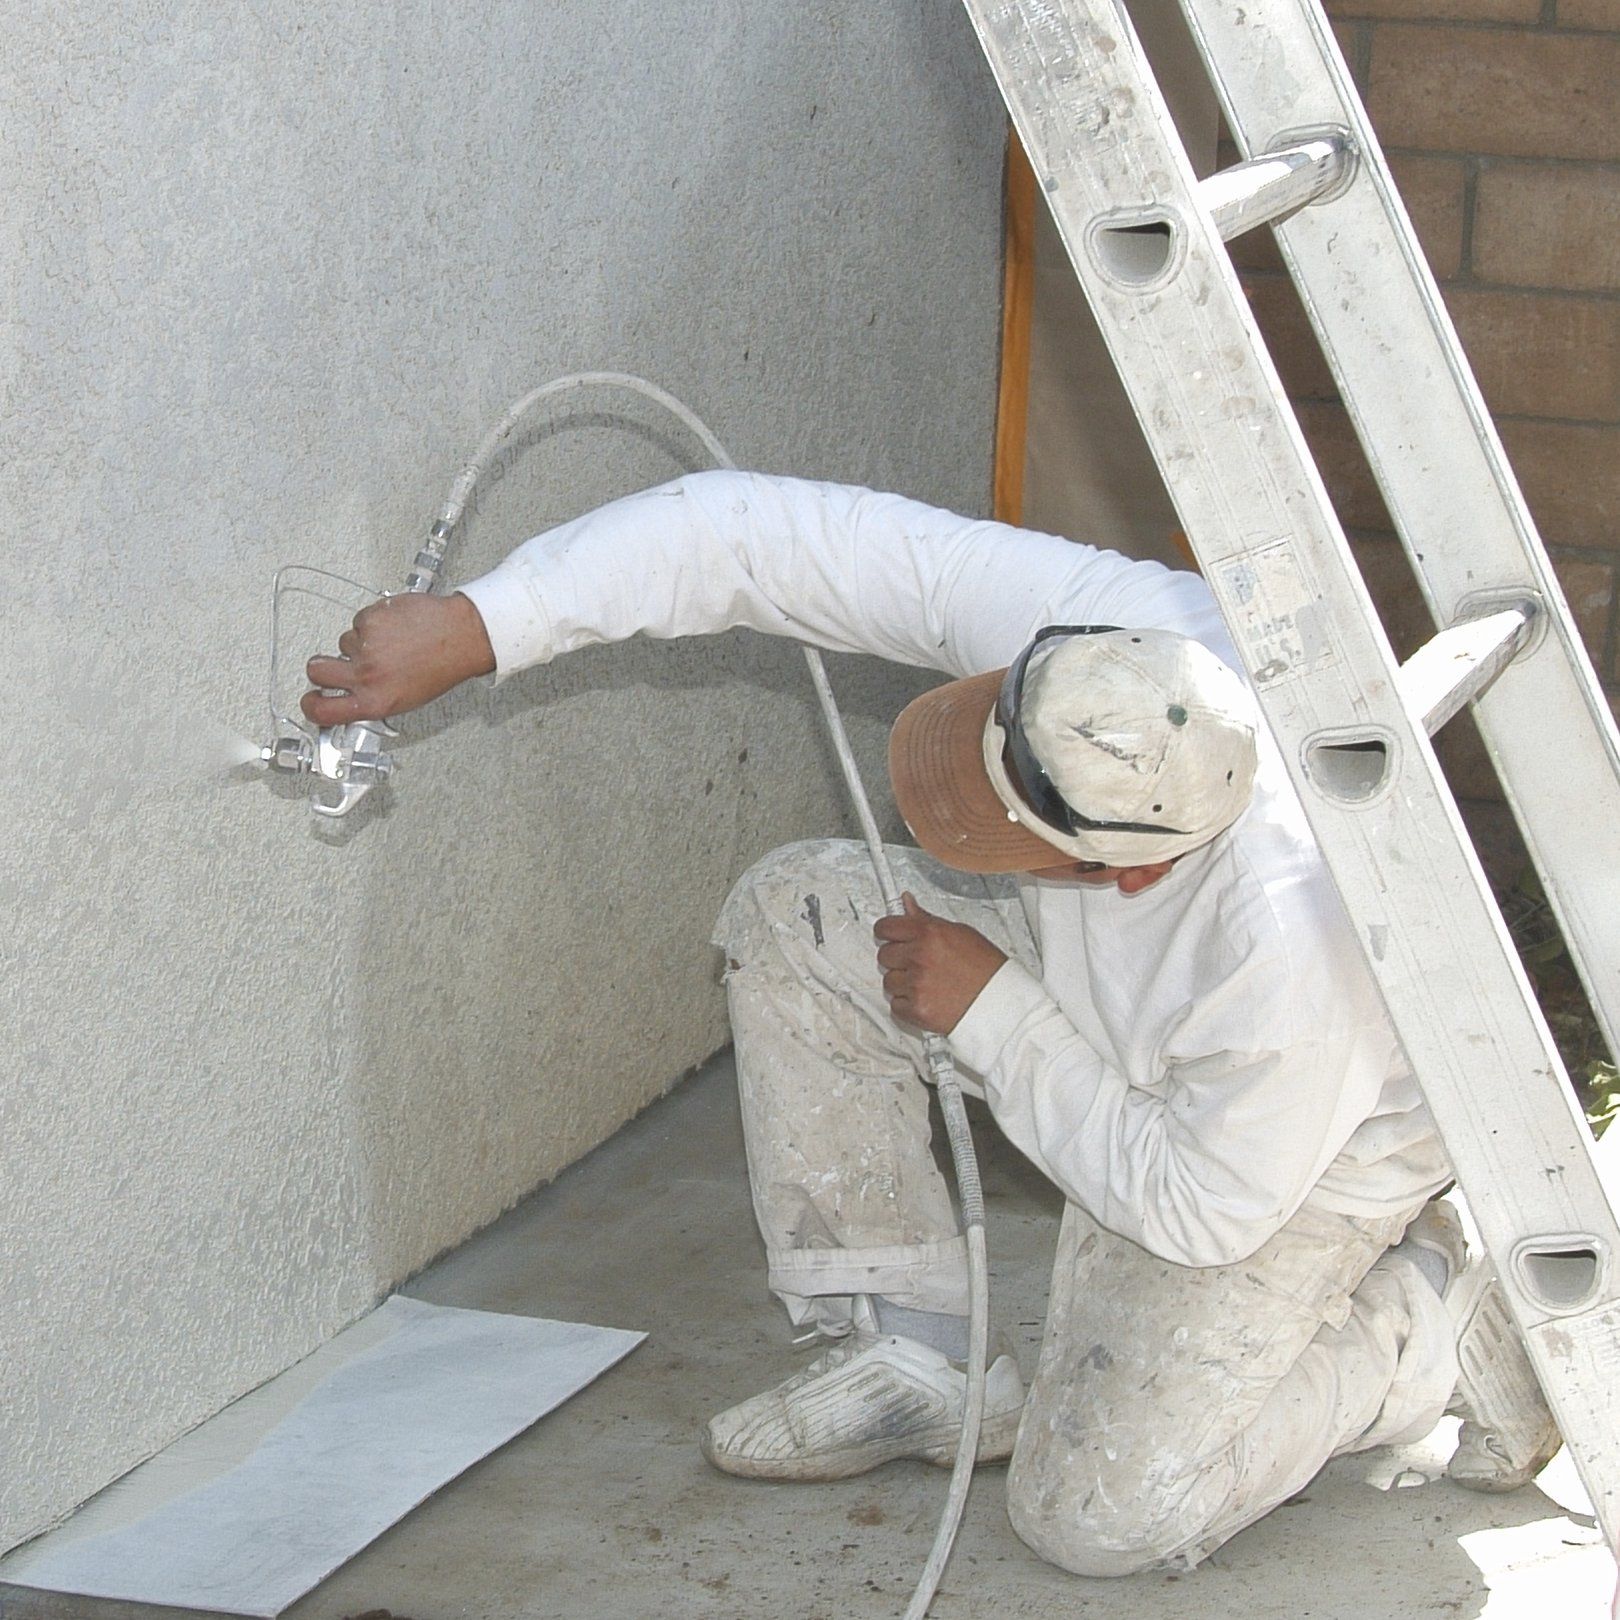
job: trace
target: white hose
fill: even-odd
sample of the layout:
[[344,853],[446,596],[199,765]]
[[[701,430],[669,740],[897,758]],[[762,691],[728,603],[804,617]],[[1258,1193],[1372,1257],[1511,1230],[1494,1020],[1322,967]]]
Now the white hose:
[[[985,1400],[988,1335],[988,1274],[982,1190],[959,1078],[945,1037],[930,1032],[924,1040],[925,1059],[941,1105],[958,1188],[969,1266],[969,1345],[964,1412],[957,1454],[935,1540],[904,1619],[921,1620],[931,1604],[952,1549],[972,1479]],[[736,465],[712,431],[680,400],[642,378],[614,371],[569,374],[537,387],[514,402],[460,472],[416,566],[425,581],[436,577],[454,530],[487,463],[534,406],[557,395],[590,387],[618,387],[642,395],[672,415],[700,441],[717,466],[734,471]],[[825,722],[890,915],[902,915],[904,908],[819,651],[802,647]]]

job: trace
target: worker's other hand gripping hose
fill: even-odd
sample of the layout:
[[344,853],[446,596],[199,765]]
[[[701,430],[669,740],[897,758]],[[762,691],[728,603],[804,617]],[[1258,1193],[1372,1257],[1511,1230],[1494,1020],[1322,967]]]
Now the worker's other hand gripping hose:
[[[921,1620],[932,1602],[955,1540],[971,1482],[985,1399],[988,1334],[988,1276],[982,1191],[960,1083],[945,1037],[929,1033],[924,1042],[926,1064],[940,1102],[951,1153],[965,1232],[969,1272],[969,1344],[963,1424],[946,1500],[934,1543],[904,1619]],[[735,463],[709,428],[678,399],[643,379],[624,373],[594,372],[566,375],[534,389],[513,404],[462,469],[424,547],[416,557],[407,590],[429,591],[438,579],[447,550],[467,502],[487,464],[530,410],[545,400],[590,387],[622,388],[638,394],[669,412],[700,441],[716,466],[735,471]],[[903,915],[904,908],[819,651],[807,646],[802,650],[889,915]]]

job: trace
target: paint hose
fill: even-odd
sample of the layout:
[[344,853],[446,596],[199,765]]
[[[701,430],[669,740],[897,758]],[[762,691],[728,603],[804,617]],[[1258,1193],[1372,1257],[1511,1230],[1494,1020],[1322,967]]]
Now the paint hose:
[[[961,1522],[974,1467],[985,1400],[988,1335],[988,1271],[982,1189],[960,1081],[945,1037],[930,1032],[924,1039],[924,1061],[940,1102],[956,1180],[967,1251],[969,1278],[969,1340],[963,1420],[954,1466],[935,1540],[905,1615],[905,1620],[923,1620],[937,1589]],[[673,395],[640,377],[616,372],[584,372],[561,377],[533,389],[513,403],[463,467],[413,567],[408,590],[425,592],[437,581],[448,546],[471,495],[487,465],[525,416],[541,402],[584,389],[602,387],[625,389],[643,396],[672,415],[702,444],[717,466],[734,471],[737,466],[708,426]],[[903,915],[904,907],[819,651],[806,645],[802,650],[889,915]]]

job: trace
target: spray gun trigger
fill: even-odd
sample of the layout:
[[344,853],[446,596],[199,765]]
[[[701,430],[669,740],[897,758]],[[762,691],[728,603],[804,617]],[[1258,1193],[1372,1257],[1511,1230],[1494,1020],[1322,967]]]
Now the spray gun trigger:
[[311,797],[310,806],[313,813],[324,818],[339,818],[347,815],[370,790],[374,783],[370,782],[344,781],[339,784],[339,796],[335,802],[329,803],[322,802],[318,797]]

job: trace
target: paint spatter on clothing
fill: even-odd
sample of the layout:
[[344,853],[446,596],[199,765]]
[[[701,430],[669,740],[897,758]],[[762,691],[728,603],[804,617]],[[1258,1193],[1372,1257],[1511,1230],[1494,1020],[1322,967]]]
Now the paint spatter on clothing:
[[1077,723],[1071,729],[1083,740],[1139,773],[1150,771],[1154,764],[1144,747],[1145,740],[1139,732],[1127,731],[1105,731],[1095,730],[1085,723]]
[[819,896],[813,894],[806,895],[803,915],[811,928],[817,949],[823,947],[825,940]]

